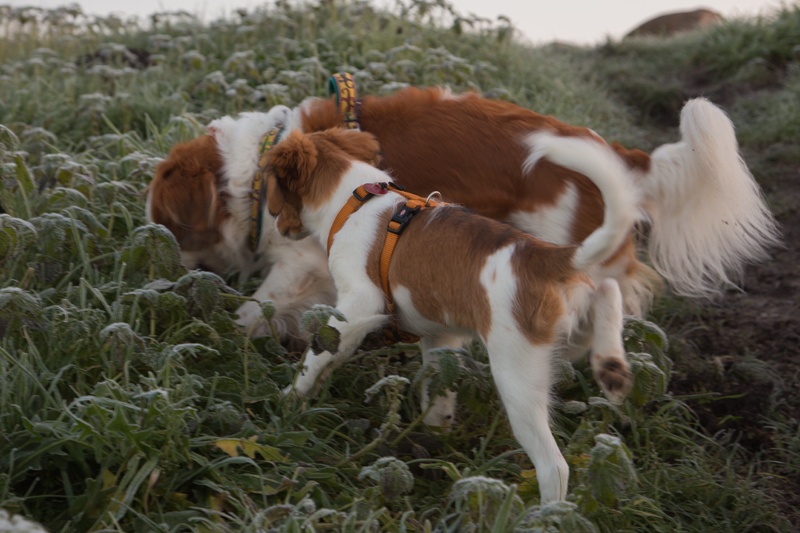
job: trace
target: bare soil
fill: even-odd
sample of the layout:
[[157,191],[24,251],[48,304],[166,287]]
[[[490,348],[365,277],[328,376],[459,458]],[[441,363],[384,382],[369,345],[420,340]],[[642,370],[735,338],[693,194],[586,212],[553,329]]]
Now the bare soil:
[[[670,307],[666,328],[673,340],[676,367],[669,389],[677,396],[685,396],[689,405],[697,414],[700,422],[710,435],[722,431],[733,432],[733,436],[754,460],[769,461],[774,452],[776,433],[773,420],[800,420],[800,176],[794,167],[770,175],[763,188],[783,231],[784,247],[773,252],[769,261],[746,268],[741,291],[730,290],[716,303],[679,301],[669,297],[660,304]],[[800,476],[787,475],[769,483],[771,490],[800,529]]]

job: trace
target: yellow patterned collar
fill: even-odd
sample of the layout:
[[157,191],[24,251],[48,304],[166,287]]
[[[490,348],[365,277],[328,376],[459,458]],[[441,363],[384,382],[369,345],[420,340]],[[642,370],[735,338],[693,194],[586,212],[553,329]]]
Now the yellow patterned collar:
[[355,82],[353,76],[348,73],[337,73],[332,75],[329,81],[328,87],[329,97],[335,97],[337,106],[344,119],[344,124],[347,129],[360,129],[358,119],[358,105]]
[[[278,142],[285,129],[285,123],[278,123],[276,127],[267,132],[260,142],[259,161],[259,168],[254,178],[252,190],[250,194],[252,201],[250,224],[250,235],[249,244],[251,250],[256,254],[262,231],[263,208],[262,207],[266,192],[266,160],[268,151]],[[330,97],[335,97],[337,106],[344,118],[344,126],[349,129],[360,129],[358,121],[358,105],[354,77],[348,73],[336,73],[330,77],[328,89]]]
[[258,245],[262,231],[263,209],[263,204],[266,192],[266,165],[267,153],[273,146],[279,142],[281,136],[285,129],[285,124],[279,122],[276,127],[270,130],[262,137],[259,150],[259,167],[253,181],[253,188],[250,194],[252,204],[250,222],[250,248],[252,252],[257,253]]

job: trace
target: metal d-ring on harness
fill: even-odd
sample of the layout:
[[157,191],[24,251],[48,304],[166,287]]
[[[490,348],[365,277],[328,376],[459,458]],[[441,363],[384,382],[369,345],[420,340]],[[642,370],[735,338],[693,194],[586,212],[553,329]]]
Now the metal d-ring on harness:
[[442,201],[442,196],[440,192],[438,191],[433,191],[427,196],[426,201],[426,206],[428,206],[430,201],[434,196],[438,196],[438,202],[441,203]]
[[[395,314],[395,307],[389,286],[388,275],[392,255],[400,236],[416,214],[425,209],[449,205],[441,200],[441,194],[437,191],[432,193],[425,198],[406,192],[402,186],[391,182],[381,182],[362,185],[356,189],[338,214],[329,233],[327,249],[329,255],[335,234],[340,230],[350,215],[356,211],[368,200],[376,195],[383,195],[390,191],[402,196],[408,200],[395,212],[387,226],[387,233],[380,259],[380,277],[382,288],[387,299],[387,312],[391,317],[391,324],[387,327],[383,328],[384,340],[389,343],[406,342],[417,342],[419,337],[400,331],[397,325]],[[433,200],[433,196],[438,196],[440,200]]]

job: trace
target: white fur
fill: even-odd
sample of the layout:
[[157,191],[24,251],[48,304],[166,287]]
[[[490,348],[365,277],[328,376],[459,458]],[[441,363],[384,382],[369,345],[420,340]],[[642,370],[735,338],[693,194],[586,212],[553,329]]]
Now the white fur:
[[744,263],[764,258],[767,248],[778,242],[778,230],[775,220],[765,204],[758,186],[740,156],[733,125],[723,111],[703,97],[688,101],[682,111],[680,128],[682,136],[681,142],[660,146],[652,155],[652,169],[641,182],[646,198],[646,209],[652,221],[652,229],[649,244],[649,255],[656,269],[679,294],[704,296],[713,295],[721,286],[732,283],[730,277],[739,277]]
[[554,163],[587,176],[600,190],[605,205],[604,222],[579,247],[573,259],[573,263],[578,270],[584,270],[609,258],[621,246],[638,215],[637,209],[638,198],[632,175],[619,156],[608,146],[599,142],[582,138],[558,136],[548,131],[542,131],[531,134],[525,141],[532,151],[522,168],[527,172],[534,167],[540,158],[546,158]]
[[210,123],[207,130],[214,135],[223,163],[223,184],[221,189],[228,197],[227,206],[232,216],[222,224],[223,240],[200,257],[193,257],[191,253],[182,253],[185,265],[190,269],[202,263],[216,270],[216,264],[227,264],[227,269],[232,266],[246,277],[259,270],[266,278],[253,297],[259,301],[274,300],[276,311],[271,326],[262,319],[259,305],[254,302],[245,303],[237,312],[239,324],[249,328],[254,335],[272,335],[272,327],[284,341],[290,341],[291,348],[299,348],[305,342],[298,328],[300,316],[315,304],[333,305],[336,301],[336,292],[327,269],[325,252],[315,239],[289,240],[276,231],[274,218],[269,214],[266,205],[262,206],[262,232],[255,255],[249,249],[251,201],[249,196],[259,161],[259,146],[264,133],[283,123],[285,128],[280,138],[285,138],[291,131],[300,127],[300,108],[293,110],[284,106],[275,106],[267,113],[241,113],[238,118],[224,117]]
[[507,221],[514,226],[541,239],[560,245],[567,245],[571,243],[573,226],[579,198],[577,190],[573,183],[567,182],[565,191],[556,201],[554,205],[538,207],[535,212],[522,211],[511,213]]

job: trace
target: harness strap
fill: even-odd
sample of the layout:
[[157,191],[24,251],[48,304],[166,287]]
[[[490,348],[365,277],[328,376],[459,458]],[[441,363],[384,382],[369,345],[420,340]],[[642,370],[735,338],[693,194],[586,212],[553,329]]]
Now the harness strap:
[[334,73],[329,80],[328,87],[329,97],[335,97],[337,107],[344,118],[344,124],[347,129],[355,129],[360,130],[358,119],[355,81],[352,75],[348,73]]
[[327,244],[327,252],[329,256],[335,234],[340,230],[350,215],[359,209],[363,203],[375,195],[365,190],[365,185],[360,185],[353,193],[336,217],[329,233]]
[[399,185],[389,182],[362,185],[356,189],[338,214],[329,233],[327,249],[329,255],[335,234],[340,230],[349,216],[360,208],[367,200],[376,195],[367,189],[390,190],[404,197],[408,200],[392,217],[387,227],[387,233],[381,253],[379,270],[381,285],[386,297],[388,314],[391,315],[391,326],[383,328],[384,339],[389,343],[404,342],[415,343],[421,338],[399,330],[396,319],[395,308],[389,285],[388,275],[393,253],[401,234],[415,215],[426,208],[449,204],[439,201],[424,198],[408,193]]
[[252,201],[251,207],[250,226],[250,238],[249,245],[252,252],[256,253],[262,231],[263,213],[262,205],[266,194],[266,167],[267,153],[278,141],[285,128],[285,124],[279,122],[275,128],[268,131],[262,138],[259,145],[259,167],[254,177],[253,184],[253,188],[249,194]]

